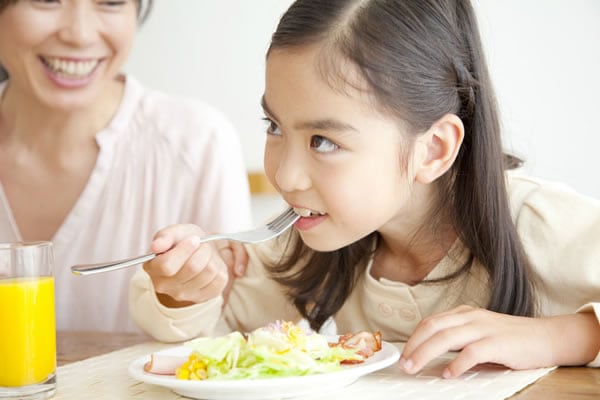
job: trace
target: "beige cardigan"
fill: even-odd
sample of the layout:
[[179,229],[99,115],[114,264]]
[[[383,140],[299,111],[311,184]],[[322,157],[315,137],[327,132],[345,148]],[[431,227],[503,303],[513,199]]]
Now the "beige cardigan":
[[[578,312],[594,312],[600,321],[600,202],[577,194],[563,186],[517,176],[509,176],[508,181],[513,213],[516,226],[533,267],[533,275],[540,317]],[[278,319],[297,320],[301,317],[285,295],[282,287],[266,276],[259,257],[274,254],[273,244],[277,241],[259,246],[247,246],[251,258],[246,276],[236,280],[226,306],[222,309],[222,298],[180,309],[170,309],[158,303],[150,279],[142,270],[131,281],[130,308],[133,318],[142,329],[160,341],[180,341],[201,335],[216,335],[232,330],[248,331]],[[351,296],[334,318],[338,331],[379,330],[386,341],[405,341],[423,317],[464,304],[485,307],[490,295],[487,276],[482,267],[477,265],[458,279],[440,284],[419,284],[412,286],[383,279],[377,280],[370,276],[370,263]],[[441,277],[455,270],[468,257],[468,251],[458,241],[448,254],[429,274],[428,278]],[[600,355],[590,366],[600,366]]]

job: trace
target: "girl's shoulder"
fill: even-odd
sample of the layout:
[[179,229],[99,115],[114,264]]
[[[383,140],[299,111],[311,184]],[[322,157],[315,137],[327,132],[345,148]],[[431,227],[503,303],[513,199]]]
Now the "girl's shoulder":
[[574,312],[583,305],[597,300],[600,283],[598,276],[598,260],[600,260],[600,247],[597,242],[600,237],[600,201],[580,194],[567,185],[536,178],[510,174],[508,178],[508,185],[515,226],[531,267],[530,276],[534,283],[540,315],[564,314]]
[[560,243],[565,243],[570,240],[587,241],[593,238],[600,237],[600,201],[577,192],[567,185],[534,177],[526,176],[510,172],[507,176],[507,184],[512,215],[521,239],[525,241],[534,241],[541,245],[548,246],[560,247]]
[[574,206],[578,204],[584,204],[588,207],[596,208],[600,208],[600,201],[579,193],[571,187],[564,183],[547,180],[537,177],[525,175],[519,172],[512,171],[507,173],[507,187],[511,208],[514,213],[519,211],[524,207],[533,207],[537,209],[550,211],[557,207],[561,208],[567,204]]

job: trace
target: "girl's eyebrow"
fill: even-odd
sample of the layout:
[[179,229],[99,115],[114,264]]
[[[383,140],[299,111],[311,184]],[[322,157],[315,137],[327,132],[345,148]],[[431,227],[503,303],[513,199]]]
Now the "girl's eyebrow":
[[[351,131],[358,132],[359,130],[349,124],[330,118],[302,122],[295,124],[294,128],[298,130],[314,130],[333,131],[346,132]],[[268,115],[273,116],[275,120],[278,120],[277,116],[272,112],[263,96],[261,99],[261,105],[264,111]]]

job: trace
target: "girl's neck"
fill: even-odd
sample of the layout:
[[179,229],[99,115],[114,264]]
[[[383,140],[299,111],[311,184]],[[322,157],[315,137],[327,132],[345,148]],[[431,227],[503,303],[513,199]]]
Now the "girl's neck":
[[124,85],[122,81],[115,80],[103,90],[98,99],[87,107],[76,110],[65,111],[52,108],[34,99],[30,96],[18,92],[11,86],[9,81],[0,100],[0,141],[7,141],[15,145],[21,144],[30,148],[46,149],[51,152],[69,151],[78,148],[83,144],[95,143],[95,137],[99,131],[106,127],[115,114],[123,95]]
[[412,286],[417,284],[424,280],[446,255],[455,242],[457,237],[455,233],[450,231],[444,234],[440,233],[427,239],[422,241],[418,238],[411,244],[407,246],[395,246],[393,241],[388,241],[384,238],[381,238],[375,254],[371,271],[371,275],[376,279],[383,278],[393,281],[405,283]]

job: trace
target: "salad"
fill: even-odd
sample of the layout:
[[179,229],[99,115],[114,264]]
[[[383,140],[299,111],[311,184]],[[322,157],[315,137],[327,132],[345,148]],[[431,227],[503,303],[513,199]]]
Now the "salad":
[[[343,364],[361,363],[375,352],[381,349],[381,334],[365,332],[340,336],[335,344],[328,342],[327,337],[311,331],[307,332],[293,322],[277,321],[266,326],[257,329],[247,335],[237,332],[233,332],[227,335],[213,338],[207,337],[197,338],[184,344],[192,351],[185,361],[173,359],[161,359],[158,354],[153,355],[151,361],[146,365],[145,370],[152,373],[173,374],[179,379],[190,380],[206,380],[256,379],[307,375],[334,371],[340,369]],[[177,365],[173,372],[173,363]]]

